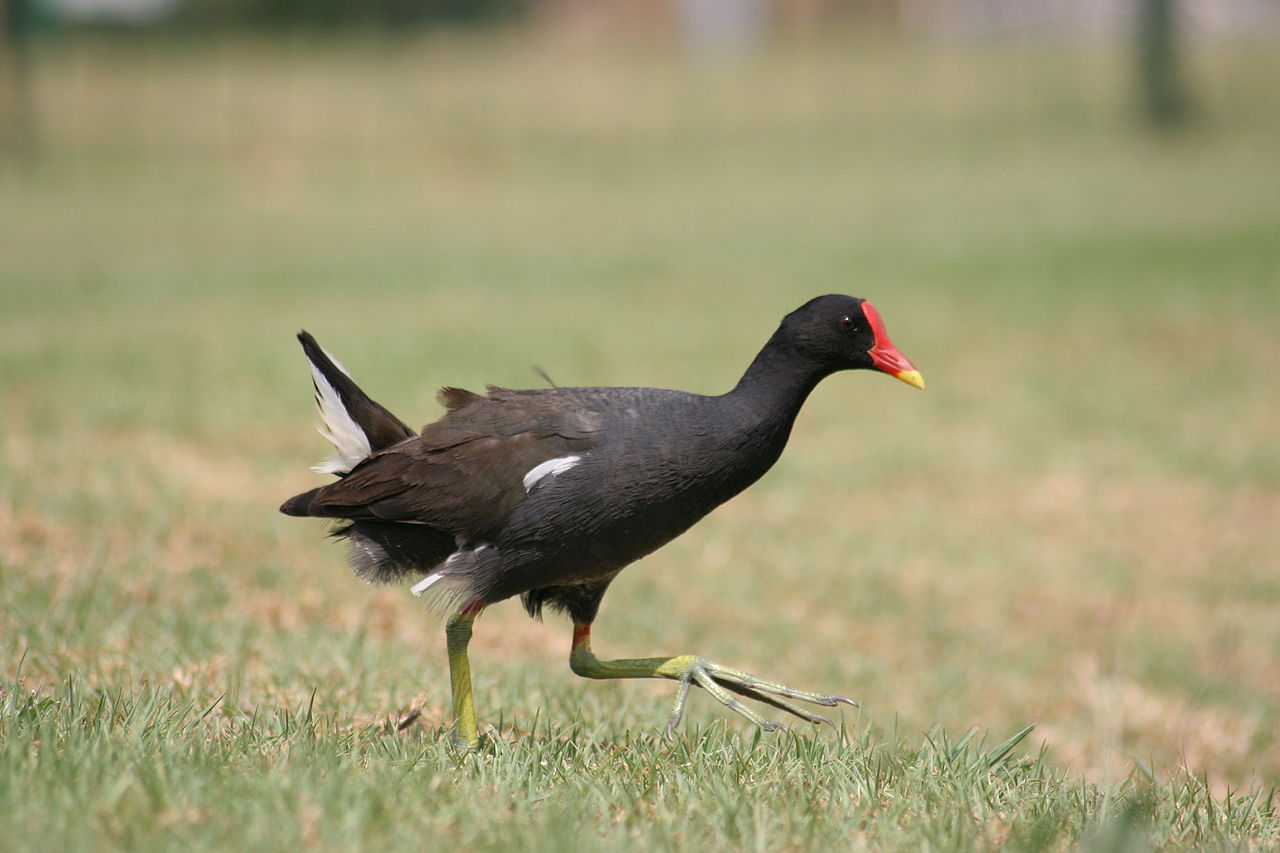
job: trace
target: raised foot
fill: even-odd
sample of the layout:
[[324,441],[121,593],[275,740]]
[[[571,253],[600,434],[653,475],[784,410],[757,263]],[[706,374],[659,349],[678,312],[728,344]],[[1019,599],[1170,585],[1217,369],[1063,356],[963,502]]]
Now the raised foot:
[[751,673],[723,666],[697,656],[685,656],[667,660],[662,674],[680,681],[672,716],[666,727],[666,736],[671,737],[682,718],[690,684],[697,684],[723,705],[739,714],[764,731],[787,730],[785,725],[765,718],[731,694],[735,694],[772,706],[810,723],[835,726],[830,719],[786,700],[796,700],[826,707],[835,707],[842,703],[858,708],[858,703],[849,698],[816,693],[761,679]]
[[720,665],[694,655],[629,659],[601,660],[590,650],[590,624],[578,622],[575,626],[573,644],[570,655],[570,665],[575,674],[592,679],[666,678],[680,682],[672,714],[666,730],[669,737],[682,719],[690,685],[697,684],[720,702],[765,731],[774,731],[785,727],[781,724],[767,719],[741,702],[735,695],[758,701],[811,723],[834,725],[828,718],[796,705],[792,700],[828,707],[846,704],[857,707],[857,703],[847,698],[816,693],[761,679],[750,673]]

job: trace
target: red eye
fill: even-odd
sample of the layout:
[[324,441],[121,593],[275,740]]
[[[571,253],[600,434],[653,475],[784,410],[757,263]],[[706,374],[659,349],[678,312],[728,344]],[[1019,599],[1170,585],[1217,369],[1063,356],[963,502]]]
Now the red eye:
[[839,320],[838,327],[840,331],[847,332],[853,330],[856,324],[852,316],[846,315]]

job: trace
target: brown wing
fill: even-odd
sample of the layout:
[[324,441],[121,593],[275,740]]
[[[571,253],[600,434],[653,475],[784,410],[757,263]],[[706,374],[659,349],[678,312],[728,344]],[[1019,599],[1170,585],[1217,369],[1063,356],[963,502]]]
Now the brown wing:
[[373,519],[426,524],[471,542],[482,541],[497,534],[527,495],[522,476],[543,461],[587,451],[595,444],[596,418],[574,399],[573,389],[514,391],[493,388],[484,396],[452,388],[441,391],[440,400],[450,410],[442,419],[426,426],[420,435],[376,453],[355,467],[348,476],[313,493],[308,509],[309,515],[354,519]]

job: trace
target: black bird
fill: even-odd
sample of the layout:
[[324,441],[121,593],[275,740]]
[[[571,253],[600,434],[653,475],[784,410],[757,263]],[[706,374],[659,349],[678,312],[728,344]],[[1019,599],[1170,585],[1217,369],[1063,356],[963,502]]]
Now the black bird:
[[828,721],[788,700],[831,706],[852,700],[786,687],[691,655],[604,661],[590,651],[590,628],[607,587],[620,570],[680,535],[706,514],[760,478],[779,458],[805,397],[827,375],[846,369],[876,369],[923,389],[922,375],[892,345],[877,311],[863,299],[829,294],[812,300],[787,316],[732,390],[718,397],[654,388],[580,387],[517,390],[489,387],[484,395],[446,386],[438,396],[448,413],[417,433],[365,394],[305,330],[298,335],[311,366],[325,436],[336,446],[336,455],[314,469],[341,479],[286,500],[282,513],[341,520],[335,534],[350,541],[350,562],[357,575],[376,584],[415,579],[413,593],[428,596],[451,614],[446,629],[455,718],[454,739],[464,749],[479,746],[467,653],[473,621],[486,606],[517,595],[535,618],[546,607],[565,612],[575,622],[570,667],[588,678],[664,677],[680,682],[668,733],[678,724],[691,683],[767,731],[780,727],[740,702],[733,694],[760,701],[811,722]]

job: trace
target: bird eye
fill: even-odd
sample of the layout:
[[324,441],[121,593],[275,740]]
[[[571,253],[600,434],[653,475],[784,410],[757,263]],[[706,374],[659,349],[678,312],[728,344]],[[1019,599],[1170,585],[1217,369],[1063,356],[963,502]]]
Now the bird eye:
[[839,320],[838,325],[839,330],[845,332],[853,330],[856,324],[852,316],[846,315]]

